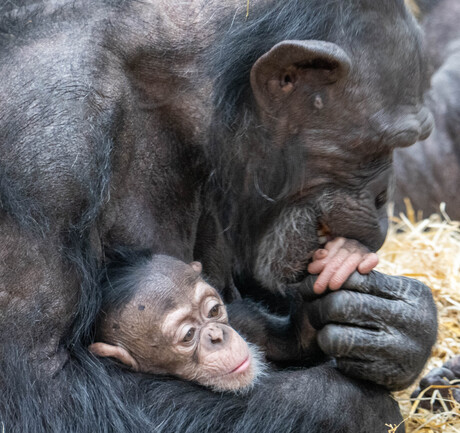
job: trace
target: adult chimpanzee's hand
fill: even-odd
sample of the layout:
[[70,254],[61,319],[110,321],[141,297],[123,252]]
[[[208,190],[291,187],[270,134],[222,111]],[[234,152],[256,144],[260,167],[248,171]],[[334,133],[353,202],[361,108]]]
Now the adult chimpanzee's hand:
[[436,338],[437,328],[437,313],[430,289],[419,281],[404,277],[389,276],[373,271],[366,276],[355,272],[339,290],[320,297],[314,295],[313,287],[316,277],[310,276],[298,286],[307,300],[307,312],[312,325],[318,330],[318,343],[325,353],[336,358],[338,367],[343,372],[351,376],[372,381],[393,390],[401,389],[408,386],[415,379],[422,369],[429,355]]

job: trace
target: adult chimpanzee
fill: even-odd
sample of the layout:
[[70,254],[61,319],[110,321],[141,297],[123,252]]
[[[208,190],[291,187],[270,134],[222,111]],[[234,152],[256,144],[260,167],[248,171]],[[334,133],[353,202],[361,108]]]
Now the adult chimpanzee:
[[396,404],[387,392],[410,384],[425,363],[436,335],[436,313],[429,289],[418,281],[379,274],[353,275],[341,290],[318,297],[306,305],[306,318],[317,328],[317,343],[304,347],[306,355],[332,359],[309,368],[273,372],[244,398],[215,394],[196,385],[175,380],[147,378],[103,364],[87,352],[85,338],[101,302],[95,283],[97,271],[116,244],[170,255],[186,262],[201,260],[206,276],[227,303],[241,294],[308,292],[315,279],[305,271],[322,235],[355,239],[374,251],[382,244],[386,231],[385,205],[393,150],[428,136],[432,120],[422,101],[427,83],[419,31],[402,0],[334,0],[250,1],[248,17],[244,1],[91,0],[23,0],[18,8],[11,1],[2,6],[0,42],[0,188],[1,210],[0,231],[1,331],[2,353],[0,407],[2,421],[8,431],[154,431],[323,432],[382,432],[401,418]]
[[458,25],[460,18],[460,3],[455,0],[426,0],[426,16],[422,17],[431,70],[435,71],[432,77],[428,103],[435,119],[435,127],[432,135],[425,140],[417,143],[410,149],[399,149],[395,152],[396,198],[397,211],[405,210],[403,198],[409,197],[415,209],[423,210],[425,217],[439,210],[439,203],[446,202],[446,211],[452,219],[460,219],[460,196],[457,191],[460,180],[460,29]]

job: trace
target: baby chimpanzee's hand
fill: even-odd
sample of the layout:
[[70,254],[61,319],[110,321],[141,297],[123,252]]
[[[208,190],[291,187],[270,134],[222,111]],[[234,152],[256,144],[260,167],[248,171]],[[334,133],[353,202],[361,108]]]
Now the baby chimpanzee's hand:
[[379,260],[377,254],[369,252],[367,248],[357,241],[339,237],[327,243],[323,249],[319,249],[314,253],[312,263],[309,264],[308,271],[311,274],[320,274],[314,284],[314,293],[321,294],[328,288],[332,290],[338,290],[352,273],[357,270],[362,274],[367,274],[377,265]]

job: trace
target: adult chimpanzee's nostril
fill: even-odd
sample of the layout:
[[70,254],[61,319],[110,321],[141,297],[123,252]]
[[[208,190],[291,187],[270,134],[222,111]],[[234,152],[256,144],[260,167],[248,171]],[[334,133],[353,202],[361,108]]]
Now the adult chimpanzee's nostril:
[[376,196],[375,201],[375,206],[377,210],[378,210],[384,206],[387,202],[388,198],[388,193],[387,189],[385,189]]

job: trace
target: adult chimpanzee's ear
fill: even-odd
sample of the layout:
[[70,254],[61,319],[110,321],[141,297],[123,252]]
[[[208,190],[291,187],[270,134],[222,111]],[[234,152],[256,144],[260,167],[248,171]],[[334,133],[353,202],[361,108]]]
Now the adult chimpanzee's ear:
[[197,273],[201,273],[202,271],[202,264],[200,262],[194,261],[190,263],[190,265]]
[[130,367],[135,371],[138,371],[139,369],[137,361],[131,356],[127,350],[119,346],[112,345],[104,343],[93,343],[88,347],[89,351],[98,356],[103,357],[109,357],[114,358],[126,365]]
[[278,43],[269,51],[258,59],[252,67],[250,79],[254,95],[259,106],[265,111],[272,111],[289,95],[300,85],[310,85],[314,86],[331,84],[348,74],[351,67],[351,61],[349,57],[340,47],[333,43],[315,40],[298,41],[294,39]]

